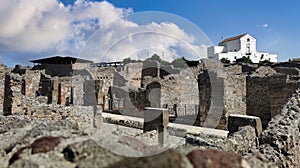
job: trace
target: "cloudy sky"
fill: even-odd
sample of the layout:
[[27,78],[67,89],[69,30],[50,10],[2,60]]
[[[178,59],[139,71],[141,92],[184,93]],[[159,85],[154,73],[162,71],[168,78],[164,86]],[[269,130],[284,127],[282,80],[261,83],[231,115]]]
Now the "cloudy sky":
[[[114,61],[130,56],[134,58],[142,58],[153,53],[162,53],[167,60],[177,57],[189,55],[193,58],[205,56],[203,52],[203,45],[217,44],[223,38],[246,33],[253,35],[257,39],[258,51],[265,51],[278,54],[281,61],[300,56],[298,36],[300,35],[300,2],[293,0],[282,2],[267,0],[242,1],[238,0],[223,1],[213,0],[208,1],[196,0],[183,1],[165,0],[114,0],[106,1],[66,0],[61,1],[53,0],[0,0],[0,51],[2,55],[2,61],[9,66],[19,63],[24,64],[29,64],[29,60],[55,55],[69,55],[78,56],[97,61],[105,60]],[[148,18],[135,16],[136,12],[157,11],[174,14],[183,18],[178,18],[168,14],[158,15],[151,23],[152,16]],[[196,25],[202,30],[197,30],[192,27]]]

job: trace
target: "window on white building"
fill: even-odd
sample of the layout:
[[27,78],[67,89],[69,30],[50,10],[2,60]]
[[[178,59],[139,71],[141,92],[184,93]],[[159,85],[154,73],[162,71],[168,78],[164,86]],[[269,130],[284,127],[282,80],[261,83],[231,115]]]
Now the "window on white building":
[[251,54],[250,49],[250,44],[248,42],[246,49],[246,54],[249,55]]

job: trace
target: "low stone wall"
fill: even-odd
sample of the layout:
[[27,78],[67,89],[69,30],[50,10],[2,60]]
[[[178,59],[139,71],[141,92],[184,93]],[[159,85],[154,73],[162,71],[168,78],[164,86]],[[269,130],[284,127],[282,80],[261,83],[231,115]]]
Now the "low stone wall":
[[276,72],[288,75],[289,75],[295,76],[293,75],[298,76],[300,75],[300,70],[298,68],[292,67],[275,67],[274,70],[275,68]]

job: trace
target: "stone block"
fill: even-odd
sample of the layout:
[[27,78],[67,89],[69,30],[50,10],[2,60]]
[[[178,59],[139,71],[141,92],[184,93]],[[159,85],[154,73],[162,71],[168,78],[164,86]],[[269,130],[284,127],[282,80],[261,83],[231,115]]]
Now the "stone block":
[[262,126],[261,119],[259,117],[251,116],[244,115],[230,114],[228,118],[228,130],[230,134],[238,131],[240,127],[247,126],[251,126],[255,128],[256,136],[260,136],[262,132]]

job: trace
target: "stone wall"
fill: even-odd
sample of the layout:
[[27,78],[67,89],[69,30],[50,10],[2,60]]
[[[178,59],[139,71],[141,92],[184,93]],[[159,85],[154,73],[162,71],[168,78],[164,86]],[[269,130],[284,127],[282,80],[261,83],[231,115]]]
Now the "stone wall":
[[161,95],[161,99],[162,107],[163,105],[167,107],[172,108],[176,105],[177,116],[192,115],[197,115],[198,110],[197,107],[199,104],[199,100],[198,85],[197,80],[194,73],[189,69],[181,69],[179,73],[170,74],[164,77],[160,82],[162,86],[161,89],[162,97]]
[[90,63],[76,63],[72,64],[72,70],[80,70],[85,69],[89,67],[90,67]]
[[142,73],[143,63],[141,62],[137,62],[139,63],[129,63],[121,67],[119,67],[117,68],[117,72],[119,72],[119,73],[128,83],[125,84],[126,86],[132,90],[137,90],[141,87],[142,77]]
[[45,74],[44,73],[44,71],[34,70],[36,71],[30,70],[26,70],[25,75],[24,81],[25,89],[24,87],[25,96],[30,97],[34,97],[40,89],[40,85],[41,73]]
[[153,78],[161,76],[159,74],[160,65],[157,61],[147,60],[149,61],[145,61],[143,64],[142,72],[142,76],[143,80],[146,76],[148,76]]
[[300,83],[295,82],[291,84],[288,80],[288,75],[282,75],[278,74],[264,77],[260,76],[247,76],[247,87],[246,85],[247,92],[247,115],[252,115],[260,117],[262,120],[263,128],[267,128],[266,127],[271,118],[280,113],[280,111],[284,104],[287,100],[294,92],[299,86],[300,88]]
[[[298,89],[295,94],[289,99],[282,109],[280,114],[274,117],[267,127],[265,131],[264,130],[260,139],[260,144],[258,152],[262,155],[261,158],[266,158],[269,162],[273,162],[279,167],[295,167],[293,168],[299,167],[300,163],[300,124],[299,126],[300,120],[300,110],[299,106],[300,102],[300,92]],[[251,155],[257,155],[257,151]]]
[[12,73],[6,73],[5,78],[4,100],[3,107],[3,111],[4,115],[8,115],[21,113],[22,111],[22,109],[20,108],[22,104],[22,97],[23,97],[22,93],[23,79],[24,79],[21,75]]
[[11,71],[5,66],[1,63],[0,64],[0,88],[1,92],[0,93],[0,116],[3,112],[3,105],[4,101],[5,89],[5,76],[6,72],[7,72]]
[[246,76],[247,75],[242,72],[242,66],[237,65],[233,66],[227,67],[225,69],[227,75],[224,81],[224,92],[225,90],[224,97],[224,102],[226,115],[229,116],[229,114],[246,114]]
[[298,68],[292,67],[275,67],[274,70],[275,68],[276,72],[288,75],[296,76],[300,76],[300,70]]

